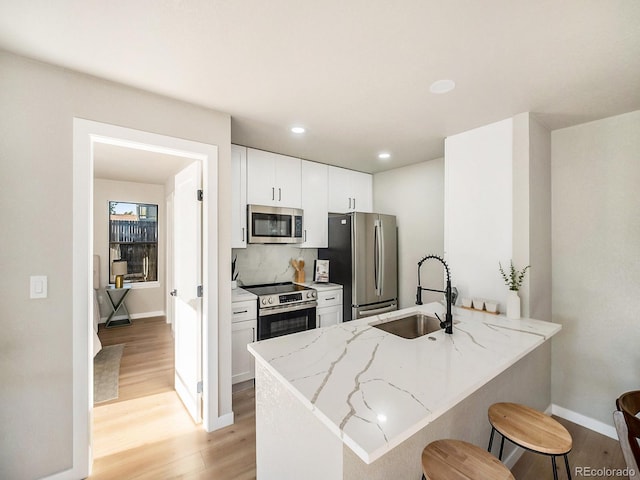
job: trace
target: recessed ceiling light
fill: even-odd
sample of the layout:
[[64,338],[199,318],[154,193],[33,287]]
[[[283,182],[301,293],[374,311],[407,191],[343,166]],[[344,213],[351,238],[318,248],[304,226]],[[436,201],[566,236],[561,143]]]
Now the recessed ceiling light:
[[440,94],[447,93],[451,91],[455,88],[455,82],[451,80],[447,79],[441,79],[431,84],[430,88],[430,92],[436,94]]
[[379,153],[378,156],[379,159],[384,160],[389,159],[391,156],[391,154],[387,152],[381,152],[383,153]]
[[304,127],[299,126],[295,126],[291,128],[291,132],[298,134],[301,134],[305,132],[306,131]]

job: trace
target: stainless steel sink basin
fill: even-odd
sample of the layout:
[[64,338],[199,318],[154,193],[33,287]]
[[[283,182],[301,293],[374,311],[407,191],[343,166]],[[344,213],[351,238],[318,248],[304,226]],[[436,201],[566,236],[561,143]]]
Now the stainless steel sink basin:
[[380,323],[371,323],[370,325],[374,327],[404,338],[411,339],[423,336],[441,330],[440,321],[436,318],[421,313],[417,313],[409,316],[386,321],[380,321]]

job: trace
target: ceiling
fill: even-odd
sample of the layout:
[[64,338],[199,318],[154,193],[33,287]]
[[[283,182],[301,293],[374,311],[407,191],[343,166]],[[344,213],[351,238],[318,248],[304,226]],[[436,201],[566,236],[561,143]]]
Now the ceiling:
[[178,172],[194,161],[192,159],[155,152],[97,142],[93,144],[94,178],[122,181],[163,185]]
[[[232,117],[232,142],[368,172],[374,172],[442,157],[445,137],[530,110],[551,130],[640,109],[640,2],[636,0],[405,0],[397,2],[378,0],[147,0],[112,2],[101,0],[0,0],[0,48],[16,53],[229,113]],[[428,91],[432,81],[454,79],[457,88],[448,94],[434,95]],[[289,127],[300,124],[308,129],[304,135],[291,134]],[[385,150],[392,158],[382,162],[376,155]]]

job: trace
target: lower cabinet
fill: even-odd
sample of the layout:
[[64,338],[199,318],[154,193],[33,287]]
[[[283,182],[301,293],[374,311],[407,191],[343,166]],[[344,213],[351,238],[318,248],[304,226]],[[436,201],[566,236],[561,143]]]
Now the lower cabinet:
[[318,289],[318,295],[316,313],[316,325],[318,328],[325,327],[342,323],[343,319],[343,307],[342,300],[343,294],[342,286],[338,286],[334,289]]
[[232,384],[247,381],[255,378],[255,367],[254,358],[247,349],[248,344],[256,341],[257,337],[257,325],[256,302],[254,300],[245,302],[233,302],[232,307]]

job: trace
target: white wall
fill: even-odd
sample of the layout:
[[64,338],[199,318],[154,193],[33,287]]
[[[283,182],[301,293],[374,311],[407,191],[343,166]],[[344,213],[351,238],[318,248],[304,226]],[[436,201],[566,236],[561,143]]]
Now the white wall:
[[554,404],[612,426],[612,417],[616,399],[622,392],[638,389],[640,385],[640,322],[640,193],[640,110],[630,113],[552,132],[552,187],[553,321],[561,323],[564,329],[553,340],[552,400]]
[[445,225],[444,240],[446,258],[450,266],[454,284],[458,287],[460,297],[492,299],[498,301],[503,312],[508,290],[499,274],[499,262],[507,266],[512,257],[513,207],[513,119],[508,119],[449,137],[445,141]]
[[[213,386],[220,413],[231,412],[231,373],[230,208],[230,116],[225,114],[26,59],[0,51],[0,103],[2,110],[0,117],[0,208],[3,224],[12,227],[3,229],[0,253],[0,271],[12,273],[0,275],[0,302],[2,306],[0,346],[0,382],[2,389],[0,408],[0,478],[41,478],[72,467],[73,396],[72,316],[73,218],[73,118],[77,117],[217,145],[219,150],[218,179],[218,251],[209,253],[218,257],[219,301],[215,306],[220,322],[215,327],[216,343],[210,365],[218,374],[218,385]],[[48,275],[49,283],[48,299],[28,299],[29,275]]]
[[550,131],[529,113],[523,113],[513,117],[513,211],[512,256],[514,263],[520,269],[527,265],[531,266],[519,291],[522,316],[551,321],[551,184],[551,140]]
[[[415,305],[417,280],[417,262],[427,254],[443,255],[444,237],[444,160],[440,158],[418,164],[373,174],[374,212],[396,215],[398,231],[398,272],[399,308],[405,308]],[[424,287],[442,289],[444,285],[442,267],[435,263],[426,263],[421,270],[421,279]],[[442,294],[423,292],[423,302],[442,300]]]
[[112,312],[104,288],[109,282],[109,201],[125,201],[154,204],[158,205],[158,282],[152,288],[145,284],[143,288],[135,288],[128,296],[126,301],[127,309],[133,318],[139,318],[164,314],[166,293],[165,280],[165,270],[166,250],[165,245],[166,231],[165,198],[164,187],[160,185],[146,184],[99,179],[94,179],[94,199],[93,212],[94,224],[93,253],[100,256],[100,288],[98,295],[101,314],[103,319]]

